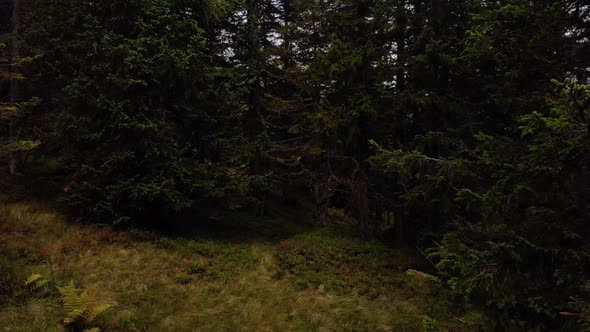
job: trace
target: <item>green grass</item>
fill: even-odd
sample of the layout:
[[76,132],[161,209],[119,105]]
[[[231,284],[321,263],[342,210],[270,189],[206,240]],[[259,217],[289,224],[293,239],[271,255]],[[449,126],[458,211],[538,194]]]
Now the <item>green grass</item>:
[[[110,331],[420,331],[433,330],[474,331],[473,321],[481,320],[477,313],[467,313],[449,299],[453,298],[442,285],[419,274],[405,272],[414,265],[415,258],[409,253],[393,250],[377,242],[366,243],[326,229],[317,230],[309,227],[295,211],[276,211],[272,217],[260,218],[230,216],[212,227],[199,228],[198,222],[182,237],[137,230],[115,231],[107,227],[81,225],[68,222],[48,206],[30,203],[3,203],[0,207],[0,331],[65,331],[63,320],[66,314],[61,297],[54,287],[66,285],[71,280],[80,288],[86,289],[97,304],[114,304],[112,308],[85,326]],[[23,285],[26,278],[36,272],[51,281],[40,290]]]

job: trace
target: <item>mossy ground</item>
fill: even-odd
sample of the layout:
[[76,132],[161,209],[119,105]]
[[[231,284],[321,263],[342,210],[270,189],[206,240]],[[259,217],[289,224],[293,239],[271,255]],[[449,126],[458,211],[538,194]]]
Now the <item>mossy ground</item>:
[[100,302],[115,305],[86,327],[100,327],[103,331],[420,331],[472,331],[474,313],[469,314],[451,302],[451,296],[443,286],[434,281],[406,271],[415,266],[413,254],[391,249],[378,242],[363,242],[327,229],[312,229],[293,211],[272,213],[273,217],[251,218],[237,216],[229,217],[211,227],[210,221],[195,224],[191,231],[183,230],[183,237],[142,230],[117,231],[105,226],[92,226],[70,223],[46,205],[30,203],[2,203],[0,210],[0,331],[60,331],[69,329],[63,326],[64,308],[58,292],[30,290],[24,284],[26,277],[37,272],[59,287],[72,280],[78,287],[86,289]]

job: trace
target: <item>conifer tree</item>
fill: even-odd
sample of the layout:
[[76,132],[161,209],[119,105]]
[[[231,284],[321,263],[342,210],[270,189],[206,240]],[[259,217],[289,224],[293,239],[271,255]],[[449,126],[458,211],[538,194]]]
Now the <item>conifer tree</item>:
[[15,175],[17,171],[17,166],[20,152],[32,150],[38,146],[40,142],[29,137],[25,139],[22,135],[22,130],[19,129],[19,122],[29,114],[38,101],[35,97],[27,101],[21,101],[19,95],[19,82],[25,78],[20,71],[22,64],[30,60],[19,56],[19,39],[20,17],[21,12],[19,0],[14,0],[8,8],[11,12],[10,17],[10,22],[5,22],[10,28],[10,32],[2,37],[0,46],[2,55],[0,58],[0,75],[2,82],[8,84],[8,100],[0,103],[0,119],[6,127],[6,135],[5,139],[0,140],[0,154],[4,154],[8,156],[8,171],[10,175]]

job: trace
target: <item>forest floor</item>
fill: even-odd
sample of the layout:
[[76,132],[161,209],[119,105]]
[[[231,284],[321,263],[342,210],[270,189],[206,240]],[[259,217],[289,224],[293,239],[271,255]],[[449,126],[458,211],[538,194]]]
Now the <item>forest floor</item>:
[[[201,223],[197,221],[190,231],[180,230],[173,234],[142,230],[114,230],[108,226],[86,225],[69,222],[48,205],[39,203],[0,203],[0,331],[64,331],[64,317],[73,314],[75,329],[99,328],[103,331],[422,331],[471,331],[481,318],[475,311],[466,311],[434,277],[416,270],[418,258],[411,253],[392,249],[379,242],[363,242],[329,228],[315,229],[302,220],[305,215],[289,209],[271,213],[271,217],[234,216],[221,221]],[[67,285],[71,280],[78,289],[86,291],[87,305],[75,316],[76,305],[66,305],[57,287]],[[91,313],[98,305],[111,305],[94,319]]]

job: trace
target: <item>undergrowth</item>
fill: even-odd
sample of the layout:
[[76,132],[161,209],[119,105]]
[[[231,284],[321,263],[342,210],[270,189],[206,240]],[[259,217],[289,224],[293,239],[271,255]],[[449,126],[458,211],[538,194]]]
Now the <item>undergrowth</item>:
[[327,230],[320,230],[315,232],[296,236],[291,239],[281,242],[278,247],[278,255],[279,263],[282,268],[295,276],[297,284],[303,288],[312,288],[323,287],[326,291],[338,294],[344,294],[355,291],[362,295],[374,297],[390,292],[394,288],[398,288],[404,281],[403,271],[407,270],[412,264],[410,256],[400,251],[392,250],[376,242],[365,242],[349,237],[341,235],[336,235]]

